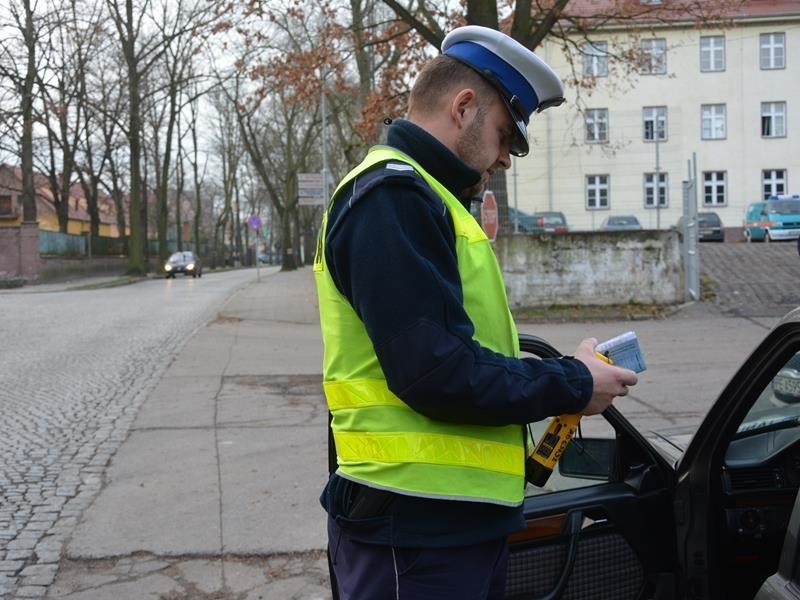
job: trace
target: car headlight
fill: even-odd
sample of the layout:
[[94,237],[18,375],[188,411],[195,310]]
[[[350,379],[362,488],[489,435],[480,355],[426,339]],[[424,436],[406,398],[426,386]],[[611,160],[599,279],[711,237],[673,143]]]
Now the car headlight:
[[164,270],[168,272],[172,270],[172,265],[168,264],[167,263],[164,267]]
[[188,263],[186,267],[187,270],[194,270],[195,266],[195,264],[193,263]]

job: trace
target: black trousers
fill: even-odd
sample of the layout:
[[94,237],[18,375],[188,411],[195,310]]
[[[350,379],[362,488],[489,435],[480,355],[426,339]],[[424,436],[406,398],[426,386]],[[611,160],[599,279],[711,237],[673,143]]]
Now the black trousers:
[[330,516],[328,520],[329,554],[335,575],[339,600],[448,600],[457,598],[461,600],[501,600],[504,596],[508,556],[508,547],[505,539],[461,547],[443,548],[398,548],[386,545],[367,544],[354,540]]

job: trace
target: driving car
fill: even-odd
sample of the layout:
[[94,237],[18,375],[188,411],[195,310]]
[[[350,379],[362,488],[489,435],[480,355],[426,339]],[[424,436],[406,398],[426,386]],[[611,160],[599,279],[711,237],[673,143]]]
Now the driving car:
[[164,270],[166,278],[174,278],[176,274],[183,273],[187,276],[190,275],[194,278],[198,277],[202,277],[202,266],[198,257],[192,251],[180,251],[174,253],[169,257],[164,266]]
[[[509,563],[505,597],[511,600],[538,598],[638,600],[667,599],[718,600],[774,600],[799,597],[800,570],[795,567],[800,551],[800,402],[776,402],[776,381],[800,360],[800,311],[798,307],[778,322],[738,369],[698,427],[651,432],[637,430],[615,404],[599,415],[583,418],[577,436],[569,443],[550,479],[541,487],[527,485],[524,503],[526,529],[509,537]],[[562,356],[559,351],[542,338],[521,333],[519,337],[521,353],[535,359]],[[548,426],[547,421],[530,425],[532,448]],[[329,470],[336,467],[335,447],[329,435]]]
[[564,233],[569,231],[569,227],[565,216],[562,212],[556,211],[544,211],[542,212],[536,212],[531,215],[531,225],[527,227],[528,231],[534,233]]
[[642,226],[636,216],[632,215],[608,215],[601,223],[599,229],[603,231],[622,231],[641,230]]

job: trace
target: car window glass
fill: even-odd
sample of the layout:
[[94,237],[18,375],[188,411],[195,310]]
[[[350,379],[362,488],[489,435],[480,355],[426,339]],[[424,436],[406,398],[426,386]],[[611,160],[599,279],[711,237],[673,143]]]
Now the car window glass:
[[700,225],[713,226],[718,226],[721,222],[717,214],[698,214],[698,222]]
[[[530,484],[526,485],[526,496],[533,496],[565,490],[602,484],[603,482],[596,479],[584,479],[562,476],[556,466],[544,487],[537,487]],[[582,435],[588,438],[596,438],[615,439],[615,433],[612,427],[602,415],[585,416],[581,419],[579,431],[575,438],[579,440]],[[532,435],[534,447],[538,443],[551,421],[548,419],[544,421],[530,424],[529,429]]]
[[797,353],[788,360],[765,387],[738,428],[734,441],[729,448],[726,456],[726,460],[741,460],[745,458],[742,453],[745,444],[736,442],[775,432],[786,432],[772,438],[771,443],[762,445],[764,457],[754,450],[760,447],[752,443],[746,446],[748,450],[747,459],[753,461],[766,457],[766,453],[776,451],[775,444],[797,440],[800,435],[800,353]]
[[770,201],[767,205],[767,212],[770,214],[793,214],[800,213],[800,201],[790,200],[776,200],[774,201]]

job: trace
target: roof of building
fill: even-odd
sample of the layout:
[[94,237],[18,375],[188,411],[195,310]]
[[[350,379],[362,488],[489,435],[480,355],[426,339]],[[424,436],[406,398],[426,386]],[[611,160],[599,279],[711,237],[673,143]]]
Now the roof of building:
[[563,12],[563,16],[572,19],[586,18],[595,21],[599,20],[619,24],[627,20],[632,20],[638,23],[651,21],[655,22],[696,20],[702,17],[713,19],[736,19],[796,15],[800,15],[800,0],[708,0],[701,2],[693,0],[570,0]]
[[[56,210],[53,201],[53,195],[47,177],[40,173],[34,173],[34,185],[36,189],[37,203],[37,213],[41,215],[56,215]],[[88,211],[88,204],[80,183],[73,183],[70,188],[70,195],[68,203],[69,220],[88,222],[91,220]],[[7,191],[18,196],[22,191],[22,171],[19,167],[15,167],[7,164],[0,164],[0,191]],[[100,222],[105,224],[116,225],[116,213],[113,200],[105,194],[100,194],[98,201],[98,210]]]

